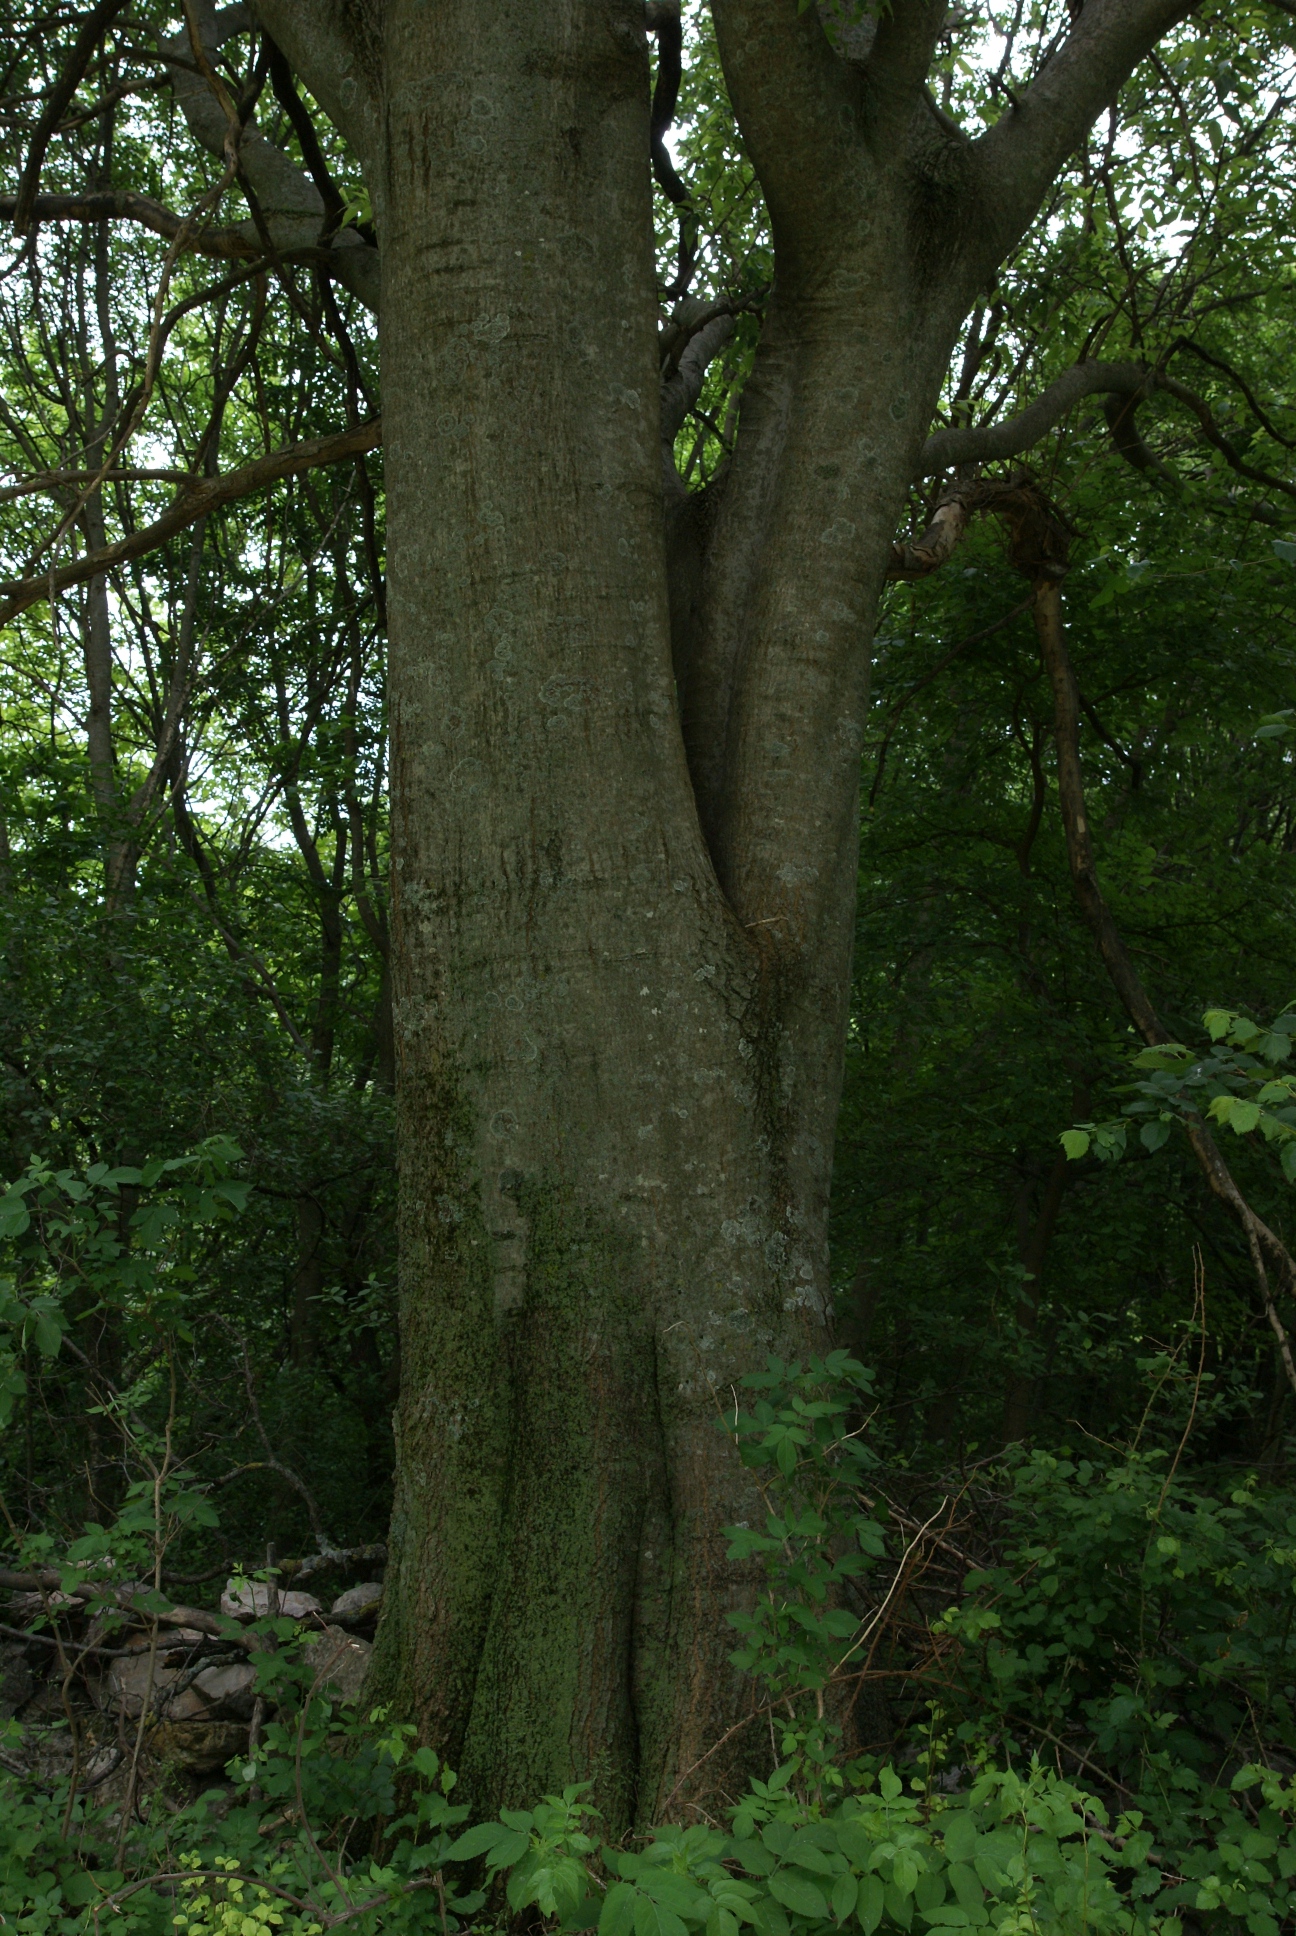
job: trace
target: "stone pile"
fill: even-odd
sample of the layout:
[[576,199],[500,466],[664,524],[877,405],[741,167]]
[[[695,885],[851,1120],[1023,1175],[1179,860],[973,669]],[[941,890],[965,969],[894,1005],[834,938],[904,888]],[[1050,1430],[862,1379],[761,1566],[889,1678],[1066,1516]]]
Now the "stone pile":
[[[80,1659],[79,1700],[91,1703],[83,1716],[85,1750],[79,1785],[88,1789],[107,1779],[132,1752],[143,1720],[143,1743],[151,1766],[197,1777],[211,1776],[247,1746],[256,1704],[255,1636],[220,1630],[211,1615],[180,1608],[177,1613],[203,1625],[161,1625],[151,1634],[140,1625],[110,1634],[96,1616],[78,1638],[65,1634],[64,1655]],[[273,1612],[298,1622],[300,1657],[313,1674],[315,1688],[339,1704],[355,1703],[360,1697],[383,1591],[381,1584],[367,1581],[336,1596],[326,1614],[320,1600],[310,1593],[235,1577],[228,1580],[219,1600],[221,1615],[244,1626]],[[76,1598],[47,1591],[14,1593],[0,1611],[0,1621],[11,1633],[0,1642],[0,1719],[18,1718],[28,1742],[27,1766],[58,1772],[56,1765],[71,1755],[61,1699],[51,1702],[61,1676],[45,1622],[35,1625],[37,1615],[78,1622],[84,1618]],[[33,1626],[29,1643],[13,1630]]]

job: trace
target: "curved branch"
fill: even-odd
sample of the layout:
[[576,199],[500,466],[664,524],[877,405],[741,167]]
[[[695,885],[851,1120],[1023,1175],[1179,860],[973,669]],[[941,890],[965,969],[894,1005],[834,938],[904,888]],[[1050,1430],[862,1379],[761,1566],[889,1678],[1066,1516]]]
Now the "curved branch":
[[1234,471],[1252,481],[1263,484],[1296,499],[1296,484],[1247,463],[1239,454],[1218,425],[1208,404],[1187,386],[1168,376],[1158,378],[1158,386],[1184,403],[1196,416],[1206,438],[1224,457]]
[[183,489],[163,516],[125,538],[47,573],[0,584],[0,627],[9,623],[17,614],[60,589],[84,581],[162,546],[170,537],[225,504],[252,493],[280,479],[362,454],[379,446],[383,435],[380,419],[333,436],[311,439],[269,454],[236,471],[197,480]]
[[1075,364],[1052,383],[1020,413],[1004,422],[982,426],[945,428],[930,435],[922,451],[917,475],[930,475],[958,465],[1007,459],[1023,453],[1040,440],[1074,405],[1093,395],[1119,396],[1139,400],[1164,382],[1139,364],[1090,360]]
[[[136,222],[172,242],[186,228],[185,220],[157,201],[132,191],[110,189],[74,194],[51,194],[34,197],[28,216],[28,227],[43,221],[72,221],[95,222],[118,219]],[[182,251],[226,258],[261,261],[264,253],[260,245],[238,229],[201,230],[193,226],[182,242]],[[18,220],[18,196],[0,196],[0,216]]]
[[674,369],[663,372],[661,384],[661,435],[667,447],[671,447],[690,410],[697,404],[709,365],[719,355],[734,333],[735,323],[732,309],[717,305],[690,337],[678,356]]
[[15,198],[14,221],[18,233],[23,234],[30,229],[43,161],[49,142],[80,85],[102,35],[126,6],[128,0],[102,0],[86,19],[75,42],[66,67],[55,86],[34,132],[28,156]]

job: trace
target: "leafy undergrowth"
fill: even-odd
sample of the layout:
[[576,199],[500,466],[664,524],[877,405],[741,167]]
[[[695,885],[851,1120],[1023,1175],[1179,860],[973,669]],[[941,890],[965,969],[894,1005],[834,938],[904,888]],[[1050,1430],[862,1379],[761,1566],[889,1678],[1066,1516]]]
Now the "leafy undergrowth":
[[[361,1747],[341,1730],[300,1764],[271,1751],[259,1763],[263,1798],[246,1797],[216,1821],[204,1801],[173,1815],[161,1809],[130,1850],[134,1878],[111,1865],[111,1821],[78,1804],[66,1835],[60,1827],[60,1795],[22,1798],[11,1784],[0,1806],[0,1909],[8,1926],[30,1932],[185,1932],[185,1936],[309,1936],[344,1924],[361,1932],[458,1931],[530,1912],[558,1931],[598,1930],[601,1936],[740,1936],[826,1936],[829,1931],[984,1929],[999,1932],[1175,1932],[1188,1923],[1274,1935],[1296,1907],[1296,1787],[1271,1773],[1243,1772],[1185,1873],[1168,1873],[1154,1831],[1134,1810],[1110,1822],[1102,1802],[1036,1762],[1020,1772],[987,1766],[956,1794],[885,1768],[825,1804],[799,1795],[791,1763],[755,1785],[726,1831],[705,1826],[660,1828],[635,1849],[598,1847],[596,1815],[578,1789],[464,1830],[465,1809],[452,1804],[453,1778],[425,1748],[404,1762],[415,1783],[407,1811],[389,1815],[402,1756],[400,1736],[372,1737]],[[350,1804],[345,1817],[315,1814],[317,1760],[330,1750],[346,1752]],[[299,1771],[305,1808],[283,1831],[282,1790],[296,1794]]]
[[[125,1836],[118,1804],[4,1775],[0,1796],[0,1917],[18,1931],[141,1936],[312,1936],[325,1930],[455,1932],[515,1927],[616,1936],[810,1936],[983,1929],[1009,1936],[1178,1936],[1179,1931],[1277,1936],[1296,1927],[1296,1747],[1293,1722],[1296,1499],[1251,1478],[1215,1483],[1185,1467],[1183,1446],[1131,1445],[1099,1461],[1023,1452],[997,1469],[992,1545],[943,1597],[924,1585],[925,1555],[955,1546],[956,1498],[908,1535],[883,1498],[868,1433],[869,1375],[842,1355],[804,1367],[775,1364],[749,1381],[752,1407],[722,1421],[766,1496],[765,1525],[732,1531],[733,1550],[764,1569],[764,1587],[738,1626],[738,1661],[759,1690],[752,1711],[777,1734],[778,1763],[720,1823],[668,1826],[608,1847],[585,1787],[471,1825],[451,1771],[403,1725],[331,1705],[294,1652],[291,1621],[271,1622],[278,1647],[255,1654],[269,1716],[254,1750],[228,1764],[225,1784],[182,1806],[156,1786]],[[890,1755],[862,1755],[841,1724],[853,1690],[870,1678],[888,1678],[899,1729]]]

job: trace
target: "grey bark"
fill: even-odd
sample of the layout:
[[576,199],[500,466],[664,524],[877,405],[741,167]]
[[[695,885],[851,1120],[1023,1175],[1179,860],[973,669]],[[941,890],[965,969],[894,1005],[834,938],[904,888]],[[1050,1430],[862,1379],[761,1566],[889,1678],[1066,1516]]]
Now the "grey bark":
[[1093,0],[1016,113],[973,143],[933,115],[922,88],[944,6],[909,0],[843,61],[795,0],[713,0],[730,93],[773,218],[778,276],[718,513],[689,553],[701,566],[696,595],[676,602],[674,683],[648,195],[648,71],[642,9],[629,0],[258,3],[258,14],[362,154],[380,235],[392,701],[393,979],[401,1176],[402,1379],[398,1487],[376,1681],[462,1769],[474,1804],[527,1800],[572,1776],[593,1776],[612,1824],[647,1815],[678,1786],[685,1810],[741,1779],[743,1735],[727,1763],[707,1753],[743,1709],[723,1614],[749,1587],[726,1559],[722,1528],[754,1508],[715,1414],[766,1350],[800,1355],[827,1339],[827,1209],[854,918],[859,760],[873,614],[959,323],[1069,153],[1140,56],[1187,7],[1176,0]]
[[[255,127],[246,128],[238,144],[239,167],[258,205],[264,228],[275,248],[286,255],[318,247],[326,215],[323,198],[309,176]],[[230,134],[229,119],[206,76],[195,71],[189,34],[185,32],[159,41],[159,50],[169,64],[172,91],[196,142],[214,156],[223,157]],[[371,309],[377,307],[379,276],[377,253],[348,228],[328,240],[328,259],[333,274]],[[250,19],[248,8],[240,4],[218,11],[214,0],[194,0],[193,13],[205,52],[213,56],[230,36],[246,30]],[[265,238],[261,228],[253,220],[241,228],[248,245],[260,248]],[[342,108],[334,90],[328,91],[324,105]]]

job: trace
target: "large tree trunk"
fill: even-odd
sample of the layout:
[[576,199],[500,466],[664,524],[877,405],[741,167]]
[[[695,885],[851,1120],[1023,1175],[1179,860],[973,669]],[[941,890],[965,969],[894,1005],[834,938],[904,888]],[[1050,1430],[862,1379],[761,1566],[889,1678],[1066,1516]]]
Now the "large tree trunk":
[[[475,1804],[530,1798],[573,1775],[593,1777],[613,1821],[650,1811],[732,1720],[738,1700],[724,1611],[737,1594],[721,1528],[751,1511],[750,1492],[717,1418],[741,1374],[765,1355],[821,1346],[827,1290],[826,1206],[839,1032],[834,1011],[811,1093],[788,1105],[801,1072],[771,1036],[769,939],[734,918],[703,842],[677,725],[665,575],[649,203],[646,46],[632,6],[407,2],[388,9],[389,88],[382,349],[389,518],[395,999],[400,1124],[403,1365],[393,1574],[380,1644],[381,1677],[462,1770]],[[788,1122],[814,1124],[814,1154],[791,1146]]]
[[702,572],[694,637],[670,639],[650,235],[647,48],[639,0],[258,1],[260,16],[364,160],[382,252],[381,327],[393,726],[393,980],[401,1177],[402,1381],[393,1554],[374,1681],[459,1766],[476,1809],[591,1776],[611,1827],[732,1791],[757,1730],[704,1759],[751,1698],[728,1665],[727,1612],[751,1587],[726,1560],[722,1528],[757,1508],[717,1414],[765,1353],[803,1354],[827,1338],[827,1216],[856,877],[858,762],[873,611],[959,320],[1097,109],[1186,0],[1093,0],[1015,118],[973,145],[942,127],[920,92],[944,5],[908,0],[884,18],[864,71],[840,59],[796,0],[713,0],[730,90],[774,218],[778,285],[743,408],[738,452]]

